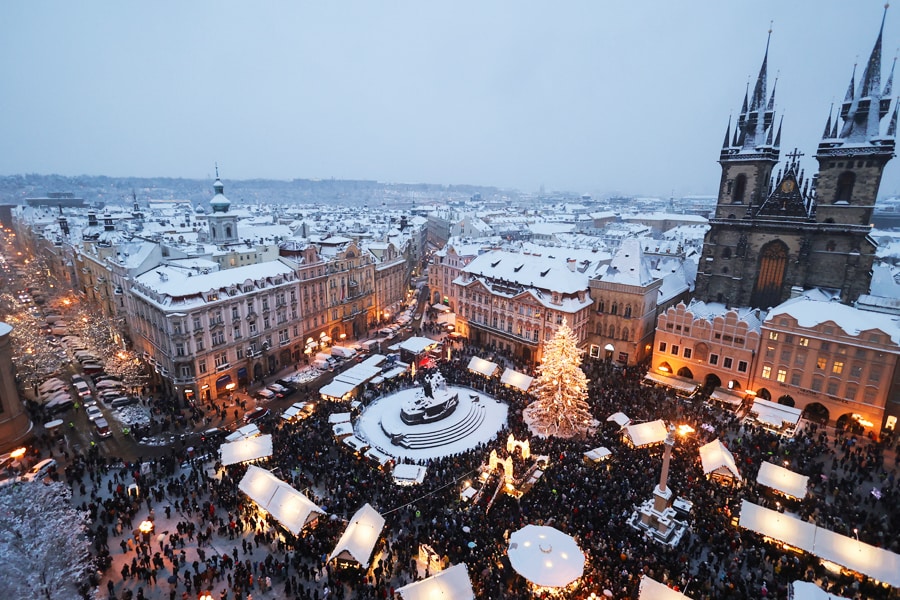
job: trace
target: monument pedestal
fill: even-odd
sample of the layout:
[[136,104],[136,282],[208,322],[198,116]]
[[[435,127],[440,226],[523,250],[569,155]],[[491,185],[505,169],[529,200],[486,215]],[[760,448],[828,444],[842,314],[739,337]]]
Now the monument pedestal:
[[643,532],[651,538],[666,545],[675,546],[680,542],[688,526],[686,521],[680,519],[678,513],[672,506],[673,493],[670,487],[662,490],[656,485],[652,497],[641,504],[628,520],[629,525],[635,529]]

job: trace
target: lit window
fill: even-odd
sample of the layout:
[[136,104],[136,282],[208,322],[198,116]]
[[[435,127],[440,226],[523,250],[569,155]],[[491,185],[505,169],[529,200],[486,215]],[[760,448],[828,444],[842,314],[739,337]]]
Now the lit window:
[[807,347],[809,344],[809,339],[805,337],[800,337],[798,343],[800,346]]
[[825,357],[818,357],[816,363],[816,369],[819,370],[825,370],[827,363],[827,358]]
[[774,331],[770,331],[768,336],[770,340],[778,340],[779,334],[778,332]]
[[762,370],[762,372],[761,376],[766,379],[769,379],[771,376],[771,366],[764,366]]
[[833,363],[832,372],[835,374],[841,374],[843,370],[844,363],[840,361],[836,361]]
[[784,383],[786,380],[786,370],[784,369],[780,369],[777,371],[776,380],[779,382]]

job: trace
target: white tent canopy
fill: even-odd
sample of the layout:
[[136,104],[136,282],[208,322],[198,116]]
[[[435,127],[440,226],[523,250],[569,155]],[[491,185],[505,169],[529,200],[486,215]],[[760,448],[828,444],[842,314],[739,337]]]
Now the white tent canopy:
[[478,373],[487,377],[491,377],[495,373],[498,368],[498,364],[486,360],[476,356],[473,356],[468,365],[468,370]]
[[342,423],[337,423],[332,426],[333,432],[333,437],[340,439],[354,434],[354,430],[352,424],[349,422],[340,422]]
[[267,470],[251,465],[239,484],[239,489],[262,508],[269,513],[294,535],[298,535],[304,526],[314,520],[325,512],[311,501],[304,495],[285,482],[279,479]]
[[350,422],[352,418],[352,414],[349,412],[337,412],[329,415],[328,420],[329,424],[334,424],[346,422]]
[[713,474],[717,474],[742,480],[732,453],[724,445],[718,438],[699,448],[700,457],[704,473],[708,475]]
[[415,355],[418,355],[437,345],[439,342],[433,339],[425,337],[418,337],[414,336],[402,341],[398,344],[401,350],[405,350]]
[[225,437],[225,441],[230,442],[237,441],[242,439],[254,437],[260,435],[261,432],[256,424],[251,423],[243,426],[237,429]]
[[645,379],[654,383],[657,384],[676,389],[683,392],[693,392],[698,386],[697,382],[675,376],[665,376],[659,375],[653,372],[649,372],[645,375]]
[[272,441],[272,436],[269,434],[248,438],[222,444],[220,448],[221,454],[222,464],[226,466],[233,464],[255,460],[271,456],[273,450]]
[[793,594],[792,598],[795,600],[850,600],[844,597],[834,595],[823,590],[813,583],[800,580],[792,582]]
[[533,380],[533,378],[525,374],[506,367],[501,377],[501,383],[503,384],[512,386],[517,388],[524,392],[528,390]]
[[439,312],[450,312],[450,307],[443,304],[437,304],[432,305],[433,309]]
[[761,465],[757,477],[757,483],[781,492],[792,497],[802,499],[806,496],[808,483],[809,478],[772,463],[764,461]]
[[347,528],[329,557],[329,561],[336,559],[358,563],[362,568],[367,569],[374,549],[385,523],[385,519],[371,506],[367,503],[360,508],[350,520]]
[[621,427],[625,427],[632,421],[628,416],[621,412],[617,412],[607,417],[607,422],[614,422]]
[[427,578],[404,586],[396,590],[403,600],[473,600],[475,596],[465,563],[460,563]]
[[900,555],[818,527],[814,524],[802,521],[790,515],[762,507],[744,500],[742,504],[739,525],[768,537],[778,540],[844,567],[895,587],[900,587]]
[[672,589],[665,585],[646,576],[642,576],[639,591],[639,600],[675,600],[688,599],[689,597],[679,592]]
[[582,576],[585,562],[585,556],[572,537],[552,527],[532,525],[528,525],[509,536],[508,558],[513,569],[529,581],[539,586],[548,587],[565,587]]
[[604,447],[597,447],[584,453],[584,458],[593,462],[599,462],[611,456],[611,452],[608,448]]
[[423,483],[428,467],[417,465],[401,463],[395,465],[393,469],[392,475],[395,483],[399,485],[411,485]]
[[625,427],[625,435],[634,447],[641,447],[661,443],[667,438],[667,429],[663,420],[659,420],[629,425]]
[[341,400],[347,395],[351,393],[356,389],[357,385],[340,381],[333,381],[320,389],[319,392],[323,398],[327,398]]
[[749,413],[754,413],[758,421],[776,428],[780,428],[786,424],[789,427],[796,426],[802,414],[802,410],[762,399],[763,398],[755,398]]

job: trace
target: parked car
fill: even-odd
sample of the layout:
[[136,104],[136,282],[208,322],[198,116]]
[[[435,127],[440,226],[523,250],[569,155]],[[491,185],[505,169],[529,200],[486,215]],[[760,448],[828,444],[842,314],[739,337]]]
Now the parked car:
[[110,401],[110,406],[117,408],[137,403],[137,398],[128,396],[121,396],[116,398],[115,398]]
[[277,394],[273,391],[267,388],[264,388],[257,391],[255,395],[261,400],[266,401],[270,401],[276,398]]
[[264,418],[270,414],[269,409],[263,407],[259,407],[248,412],[244,416],[244,421],[247,423],[252,423]]
[[268,385],[267,389],[275,393],[279,398],[283,398],[291,394],[296,390],[281,385],[276,382]]
[[283,379],[279,379],[274,382],[283,387],[293,391],[297,391],[297,386],[293,381]]
[[104,416],[102,412],[97,406],[90,406],[86,408],[86,413],[89,419],[89,420],[93,421]]
[[82,380],[77,382],[73,381],[73,385],[76,389],[79,395],[83,397],[91,394],[91,390],[87,383]]

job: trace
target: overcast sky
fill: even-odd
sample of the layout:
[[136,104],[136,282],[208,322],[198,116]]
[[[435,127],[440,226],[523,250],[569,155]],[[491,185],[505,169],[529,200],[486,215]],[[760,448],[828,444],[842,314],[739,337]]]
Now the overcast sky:
[[[771,85],[777,72],[776,115],[784,115],[782,154],[799,146],[809,170],[831,103],[842,101],[855,61],[864,62],[873,48],[883,12],[883,0],[625,1],[482,1],[189,2],[52,1],[0,1],[0,172],[76,175],[208,177],[217,161],[224,179],[273,178],[375,179],[388,182],[468,183],[535,190],[662,195],[716,194],[720,171],[716,161],[729,115],[738,113],[748,78],[758,73],[770,21],[774,21],[769,60]],[[883,83],[897,49],[900,12],[889,9],[885,31]],[[900,194],[900,159],[888,165],[880,195]]]

